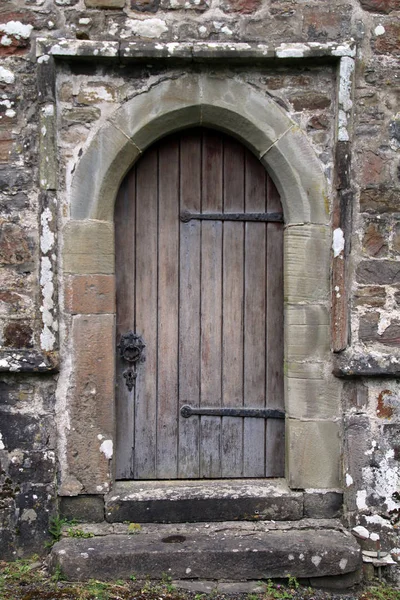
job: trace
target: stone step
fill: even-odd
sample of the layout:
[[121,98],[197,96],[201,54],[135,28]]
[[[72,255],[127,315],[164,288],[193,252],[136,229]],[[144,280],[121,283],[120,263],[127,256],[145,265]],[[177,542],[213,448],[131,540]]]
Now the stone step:
[[[92,578],[107,580],[128,578],[133,575],[138,579],[160,579],[164,573],[174,579],[228,580],[237,581],[287,577],[289,574],[298,578],[321,578],[357,574],[361,566],[361,554],[356,540],[335,521],[330,524],[323,520],[323,528],[318,528],[318,521],[286,523],[249,522],[241,523],[205,523],[174,525],[137,524],[133,526],[125,525],[127,533],[101,535],[90,538],[66,537],[54,545],[49,560],[50,568],[54,571],[57,567],[68,580],[87,580]],[[79,529],[88,530],[90,526],[78,525]],[[123,531],[121,523],[118,531]]]
[[281,479],[269,480],[242,480],[184,481],[139,481],[117,482],[105,501],[105,514],[107,522],[119,522],[130,521],[144,523],[154,522],[163,523],[176,523],[239,520],[296,520],[304,517],[331,518],[338,516],[342,502],[342,495],[336,492],[316,493],[297,492],[289,489],[285,480]]

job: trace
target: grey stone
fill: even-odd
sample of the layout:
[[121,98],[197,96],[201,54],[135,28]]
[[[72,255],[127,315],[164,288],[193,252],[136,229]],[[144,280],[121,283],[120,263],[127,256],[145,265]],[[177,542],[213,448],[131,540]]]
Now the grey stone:
[[322,493],[305,491],[304,496],[304,516],[312,518],[336,518],[341,515],[343,507],[343,494],[336,492],[326,492]]
[[397,283],[400,281],[400,262],[387,260],[365,260],[360,263],[356,272],[357,282],[364,284],[389,285]]
[[319,588],[337,590],[344,590],[355,586],[361,583],[363,578],[363,570],[360,568],[352,572],[343,575],[323,577],[310,578],[310,585],[314,587]]
[[339,377],[351,378],[356,377],[400,377],[400,359],[392,354],[363,354],[346,352],[335,357],[333,373]]
[[55,102],[56,97],[55,88],[56,72],[54,58],[47,56],[47,60],[38,63],[37,74],[37,84],[38,98],[40,103]]
[[19,352],[2,350],[0,353],[0,372],[5,371],[28,373],[31,372],[58,372],[59,368],[59,357],[58,353],[47,353],[43,354],[36,351],[19,350]]
[[337,531],[304,530],[300,531],[263,531],[249,536],[247,532],[242,533],[240,524],[230,531],[223,529],[209,532],[206,525],[199,524],[194,528],[181,526],[178,533],[172,534],[161,525],[153,534],[139,532],[131,536],[111,535],[105,537],[86,539],[64,538],[54,546],[50,558],[50,570],[58,568],[68,580],[74,580],[127,578],[133,574],[138,578],[160,579],[165,572],[174,579],[216,579],[229,578],[240,581],[264,579],[272,577],[287,577],[289,573],[296,577],[317,577],[337,575],[352,572],[359,568],[361,559],[359,546],[351,535]]
[[86,522],[102,522],[104,519],[104,497],[99,495],[83,495],[75,497],[60,497],[60,512],[61,516],[70,520],[76,520]]
[[110,522],[146,522],[173,523],[236,520],[292,520],[301,519],[303,514],[303,498],[301,493],[290,491],[284,480],[276,480],[273,484],[268,481],[230,480],[229,483],[220,481],[198,482],[194,481],[118,482],[106,499],[106,519]]
[[56,131],[56,116],[55,112],[56,108],[54,103],[49,103],[44,105],[40,109],[40,137],[39,141],[40,147],[40,167],[39,171],[40,183],[40,188],[44,190],[57,190],[57,169],[58,171],[57,158]]

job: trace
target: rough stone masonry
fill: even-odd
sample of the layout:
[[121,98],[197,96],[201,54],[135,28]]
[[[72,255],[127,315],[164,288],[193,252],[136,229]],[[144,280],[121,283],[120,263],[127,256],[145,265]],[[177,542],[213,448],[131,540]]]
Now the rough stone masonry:
[[[88,498],[102,516],[102,498],[112,485],[113,406],[106,407],[96,422],[90,420],[101,398],[112,398],[113,376],[109,358],[114,352],[112,329],[114,306],[113,231],[107,220],[87,222],[82,230],[70,232],[79,221],[69,223],[71,188],[78,165],[96,135],[122,106],[165,82],[203,73],[238,82],[279,106],[308,140],[328,184],[327,203],[331,233],[298,233],[296,270],[308,262],[317,273],[329,259],[331,291],[318,301],[321,311],[310,314],[304,306],[304,322],[295,322],[293,327],[324,317],[323,325],[330,323],[329,359],[313,366],[300,356],[291,377],[289,416],[296,420],[293,441],[307,433],[317,463],[324,445],[338,449],[335,466],[319,464],[322,480],[308,485],[310,516],[317,516],[326,494],[343,495],[342,520],[347,527],[355,531],[367,552],[381,552],[387,576],[399,579],[397,563],[400,559],[400,117],[400,0],[248,0],[3,0],[0,6],[0,542],[0,556],[5,559],[44,551],[50,517],[59,511],[59,498]],[[104,368],[101,379],[92,381],[88,348]],[[291,280],[299,306],[311,292],[298,280]],[[299,481],[310,481],[314,465],[298,462]],[[92,424],[99,447],[81,441]],[[307,250],[317,237],[322,261]],[[87,185],[96,187],[96,172],[89,172]],[[323,480],[323,469],[336,471]],[[96,467],[86,469],[84,456]]]

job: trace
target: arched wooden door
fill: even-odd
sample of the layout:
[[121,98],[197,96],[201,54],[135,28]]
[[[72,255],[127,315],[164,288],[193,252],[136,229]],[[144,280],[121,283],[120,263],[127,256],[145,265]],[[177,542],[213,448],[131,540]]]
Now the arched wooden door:
[[202,129],[181,132],[165,138],[150,148],[127,175],[117,197],[115,217],[116,235],[117,313],[117,424],[116,479],[149,479],[275,477],[283,475],[284,455],[284,420],[279,412],[272,410],[272,418],[267,418],[270,409],[283,410],[283,236],[282,209],[277,190],[260,162],[237,141],[219,132]]

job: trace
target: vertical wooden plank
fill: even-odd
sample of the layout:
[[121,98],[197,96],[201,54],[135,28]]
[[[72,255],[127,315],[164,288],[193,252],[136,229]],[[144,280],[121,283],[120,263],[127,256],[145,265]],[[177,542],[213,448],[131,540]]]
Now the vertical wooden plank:
[[[265,367],[266,363],[265,348],[266,288],[266,224],[247,222],[245,228],[245,258],[244,321],[244,405],[251,407],[265,407]],[[244,475],[248,477],[265,477],[265,419],[244,418]],[[266,174],[263,167],[250,152],[246,150],[245,193],[245,206],[246,212],[265,212],[265,180]]]
[[[267,223],[267,330],[266,343],[267,365],[266,381],[267,397],[267,406],[284,410],[283,365],[283,234],[283,224],[277,223]],[[266,477],[284,477],[284,420],[270,419],[267,421],[266,436]],[[283,212],[278,192],[270,177],[267,175],[267,212]]]
[[[115,211],[116,267],[116,310],[117,314],[116,329],[116,343],[118,344],[121,336],[134,328],[135,263],[135,218],[136,170],[132,169],[125,179],[119,191],[116,202]],[[129,479],[133,477],[134,414],[135,390],[129,391],[125,384],[123,373],[128,366],[120,357],[117,351],[116,362],[116,479]]]
[[159,214],[158,235],[159,239],[158,262],[158,382],[157,405],[157,479],[171,479],[177,477],[178,419],[178,308],[179,284],[179,140],[171,137],[159,144],[159,167],[158,171],[159,183]]
[[[202,225],[201,264],[201,406],[221,406],[221,349],[222,283],[222,221],[203,221]],[[222,212],[222,169],[223,147],[220,135],[205,131],[203,135],[202,174],[203,185],[202,200],[202,212]],[[221,417],[202,416],[201,421],[201,444],[200,477],[221,477]]]
[[[180,223],[180,287],[179,310],[179,405],[199,406],[200,400],[200,259],[201,225],[199,221],[194,220],[187,223]],[[190,210],[194,212],[201,212],[201,133],[197,132],[182,134],[180,152],[180,210]],[[200,417],[195,416],[185,419],[179,415],[179,445],[178,478],[199,478],[199,467]]]
[[135,435],[135,478],[141,479],[152,479],[156,477],[156,423],[157,401],[157,295],[158,219],[158,191],[157,187],[158,157],[157,148],[151,148],[143,157],[137,165],[137,181],[136,242],[136,331],[141,334],[146,345],[145,352],[145,362],[138,365],[138,376],[136,382]]
[[[222,405],[229,407],[240,407],[243,403],[243,288],[244,266],[243,261],[244,223],[226,222],[223,225],[223,307],[222,364]],[[244,147],[233,139],[225,137],[224,142],[224,212],[244,212]],[[243,473],[243,419],[236,417],[222,417],[222,477],[241,477]]]

